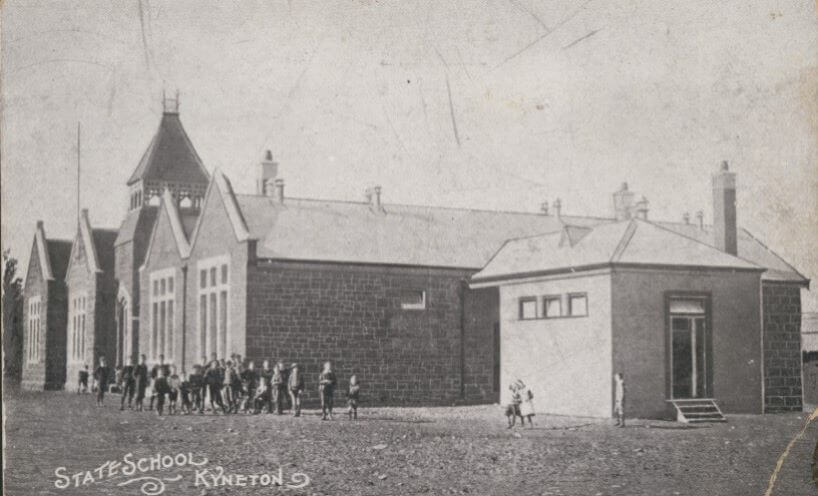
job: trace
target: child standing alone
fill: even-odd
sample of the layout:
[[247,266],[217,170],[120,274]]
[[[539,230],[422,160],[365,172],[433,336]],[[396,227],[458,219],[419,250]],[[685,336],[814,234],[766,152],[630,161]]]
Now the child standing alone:
[[615,391],[614,413],[617,419],[616,427],[625,427],[625,414],[624,410],[625,398],[625,390],[624,373],[617,373],[614,375]]
[[349,380],[349,385],[347,393],[348,415],[350,420],[357,419],[357,411],[359,399],[360,386],[358,383],[356,375],[352,375]]
[[332,409],[333,411],[334,391],[337,381],[330,362],[329,361],[324,363],[323,370],[319,377],[319,390],[322,408],[322,420],[333,420]]

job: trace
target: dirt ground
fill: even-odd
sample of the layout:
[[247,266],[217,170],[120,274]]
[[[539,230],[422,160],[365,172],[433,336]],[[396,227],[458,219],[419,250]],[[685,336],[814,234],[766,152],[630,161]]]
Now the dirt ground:
[[[611,422],[594,419],[537,415],[534,428],[507,429],[500,406],[421,408],[362,408],[357,422],[338,414],[334,421],[322,422],[314,410],[301,417],[266,415],[195,415],[158,418],[154,412],[118,411],[118,395],[111,395],[102,409],[95,408],[91,394],[13,392],[5,395],[5,494],[104,494],[127,495],[152,494],[144,480],[118,485],[136,477],[149,476],[165,479],[164,495],[233,494],[400,495],[409,494],[552,495],[763,495],[780,454],[805,423],[806,414],[729,417],[729,422],[692,428],[669,422],[634,420],[625,430],[612,427]],[[818,495],[811,481],[811,463],[818,436],[816,421],[791,450],[780,471],[773,495]],[[135,463],[142,457],[147,471],[123,476],[124,458]],[[181,467],[158,468],[177,454]],[[284,485],[276,486],[269,474],[278,475],[280,467]],[[305,484],[300,472],[310,478],[307,486],[298,489],[285,486]],[[110,460],[122,465],[96,470]],[[156,457],[157,467],[150,467],[150,456]]]

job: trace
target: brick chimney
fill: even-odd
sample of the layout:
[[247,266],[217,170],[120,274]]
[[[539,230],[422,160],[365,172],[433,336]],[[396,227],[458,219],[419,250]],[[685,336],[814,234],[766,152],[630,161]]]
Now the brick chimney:
[[270,196],[274,194],[272,184],[277,176],[278,168],[278,163],[274,161],[270,150],[266,150],[263,158],[259,164],[259,174],[257,178],[256,190],[256,194]]
[[559,197],[553,201],[553,205],[552,205],[554,214],[559,220],[561,217],[561,213],[562,203]]
[[634,194],[629,190],[627,182],[623,182],[619,190],[613,194],[614,210],[616,220],[626,220],[631,218],[633,204]]
[[704,231],[704,214],[702,210],[700,210],[696,212],[696,217],[699,229]]
[[735,173],[730,172],[727,161],[723,161],[719,171],[712,176],[713,197],[713,231],[715,247],[725,252],[733,255],[737,255],[736,192],[736,177]]

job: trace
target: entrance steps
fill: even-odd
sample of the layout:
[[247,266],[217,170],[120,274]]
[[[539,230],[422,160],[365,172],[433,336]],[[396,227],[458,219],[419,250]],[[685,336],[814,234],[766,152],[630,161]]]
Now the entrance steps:
[[726,419],[716,403],[714,399],[704,398],[697,398],[695,399],[679,399],[669,400],[676,409],[678,422],[687,423],[726,422]]

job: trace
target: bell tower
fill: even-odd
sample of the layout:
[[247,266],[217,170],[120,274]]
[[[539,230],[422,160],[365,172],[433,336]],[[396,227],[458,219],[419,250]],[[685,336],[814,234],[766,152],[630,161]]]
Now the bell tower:
[[180,101],[178,90],[172,99],[163,94],[162,99],[163,112],[157,131],[127,182],[129,193],[129,208],[119,230],[115,244],[115,275],[118,285],[117,308],[117,352],[115,364],[123,364],[130,358],[136,358],[139,352],[139,318],[140,306],[139,269],[143,264],[153,228],[157,218],[159,201],[166,189],[180,208],[196,213],[201,207],[209,180],[209,175],[182,125],[179,114]]

